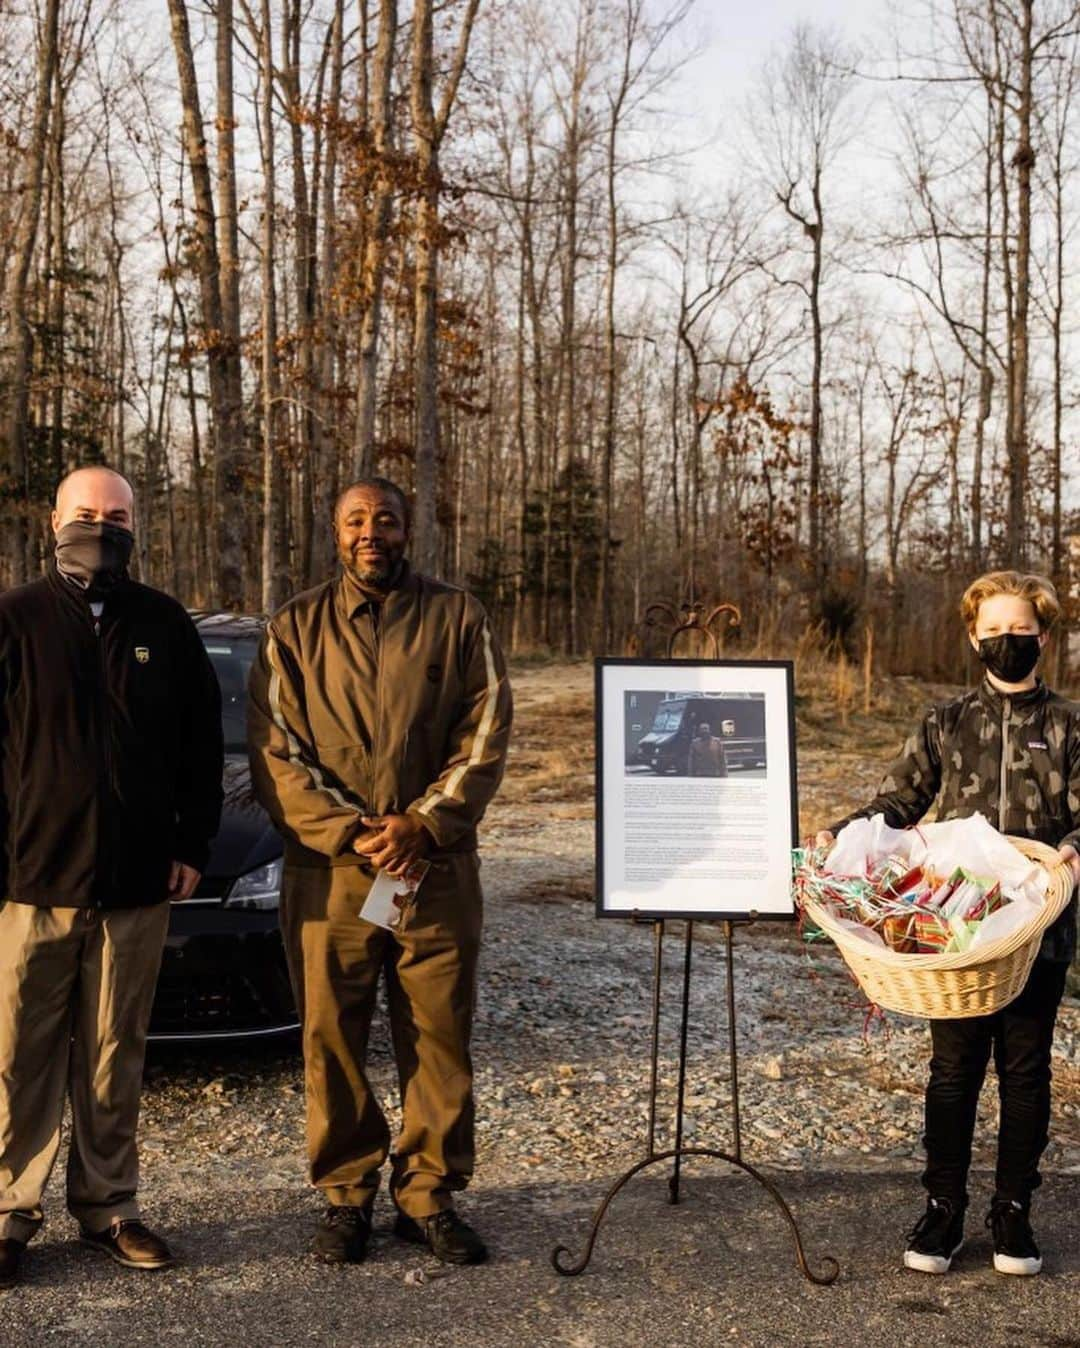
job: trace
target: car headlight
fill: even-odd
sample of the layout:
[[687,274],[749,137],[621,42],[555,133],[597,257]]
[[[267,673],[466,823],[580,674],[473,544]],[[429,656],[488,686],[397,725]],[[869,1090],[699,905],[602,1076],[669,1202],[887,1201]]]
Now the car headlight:
[[276,910],[279,906],[283,869],[283,858],[279,857],[240,876],[233,884],[225,901],[225,907],[255,910]]

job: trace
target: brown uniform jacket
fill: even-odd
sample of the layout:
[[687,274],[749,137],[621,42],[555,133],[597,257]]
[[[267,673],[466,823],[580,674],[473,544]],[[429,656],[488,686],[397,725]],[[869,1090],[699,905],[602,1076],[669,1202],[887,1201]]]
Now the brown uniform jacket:
[[467,592],[411,571],[407,565],[374,614],[368,596],[344,575],[291,599],[270,621],[251,673],[248,704],[251,769],[256,795],[286,840],[286,862],[303,865],[358,864],[350,845],[365,815],[416,812],[433,836],[435,853],[475,850],[477,826],[502,777],[513,709],[504,660],[481,604]]
[[711,737],[707,740],[703,741],[695,737],[691,742],[688,756],[689,776],[720,777],[728,777],[726,756],[723,741],[718,737]]

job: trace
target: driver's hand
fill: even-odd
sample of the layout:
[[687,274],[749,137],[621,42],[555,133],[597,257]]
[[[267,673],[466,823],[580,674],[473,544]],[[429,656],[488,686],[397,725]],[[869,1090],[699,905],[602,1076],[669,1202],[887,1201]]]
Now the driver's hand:
[[353,850],[377,869],[387,871],[392,877],[400,876],[417,860],[427,855],[431,844],[431,835],[415,814],[389,814],[384,816],[366,817],[362,820],[368,831],[357,836],[352,843]]

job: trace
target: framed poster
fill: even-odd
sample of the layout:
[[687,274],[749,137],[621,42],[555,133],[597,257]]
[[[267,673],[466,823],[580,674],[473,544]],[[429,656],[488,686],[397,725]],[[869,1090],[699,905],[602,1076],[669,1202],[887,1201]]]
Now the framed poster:
[[798,841],[793,664],[787,661],[603,659],[596,660],[597,916],[689,919],[794,918],[789,851]]

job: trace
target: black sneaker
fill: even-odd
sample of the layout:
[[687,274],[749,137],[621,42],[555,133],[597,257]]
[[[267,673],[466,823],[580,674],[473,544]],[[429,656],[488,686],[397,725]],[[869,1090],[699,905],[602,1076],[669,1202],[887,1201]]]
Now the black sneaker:
[[907,1268],[931,1274],[945,1274],[949,1269],[953,1259],[963,1245],[964,1205],[948,1198],[930,1197],[925,1213],[909,1234],[907,1248],[904,1254],[904,1264]]
[[371,1233],[371,1207],[367,1206],[330,1205],[322,1217],[311,1247],[312,1254],[321,1262],[337,1264],[344,1263],[361,1263],[365,1257]]
[[1031,1229],[1027,1209],[1017,1200],[995,1199],[985,1224],[992,1229],[994,1246],[993,1264],[996,1271],[1005,1274],[1028,1276],[1039,1274],[1042,1266],[1042,1258]]
[[412,1243],[426,1244],[434,1255],[443,1262],[462,1265],[481,1263],[487,1259],[488,1251],[480,1236],[459,1217],[453,1208],[449,1208],[418,1221],[399,1212],[394,1225],[394,1234]]

